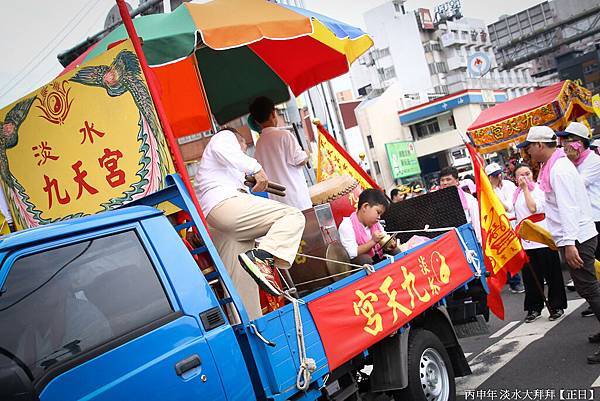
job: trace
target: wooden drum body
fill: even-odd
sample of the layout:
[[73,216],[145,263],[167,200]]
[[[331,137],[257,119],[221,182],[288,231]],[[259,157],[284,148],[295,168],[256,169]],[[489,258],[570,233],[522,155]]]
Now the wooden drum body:
[[[306,224],[299,250],[299,253],[323,258],[349,262],[347,253],[339,241],[339,235],[329,203],[325,203],[303,211],[306,219]],[[298,291],[301,296],[327,286],[347,275],[342,275],[334,277],[329,276],[351,270],[347,265],[322,261],[298,255],[295,260],[290,270],[291,277]]]
[[309,188],[310,195],[313,206],[315,206],[329,203],[336,226],[338,227],[344,217],[348,217],[356,210],[359,196],[363,189],[354,178],[348,175],[342,175],[340,176],[335,176],[327,180],[321,182]]

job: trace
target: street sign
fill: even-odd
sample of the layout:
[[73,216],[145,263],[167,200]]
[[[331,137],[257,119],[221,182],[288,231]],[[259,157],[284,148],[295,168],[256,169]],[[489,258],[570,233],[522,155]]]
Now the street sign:
[[400,141],[385,144],[392,173],[392,177],[395,179],[417,175],[421,172],[415,148],[413,142],[409,141]]
[[481,52],[475,52],[469,56],[467,65],[468,71],[470,75],[476,78],[480,78],[486,74],[490,70],[491,66],[491,61],[487,53]]

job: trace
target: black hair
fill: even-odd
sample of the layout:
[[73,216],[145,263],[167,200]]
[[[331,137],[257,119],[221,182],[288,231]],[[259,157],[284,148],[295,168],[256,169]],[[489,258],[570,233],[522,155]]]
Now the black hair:
[[456,179],[460,178],[459,177],[458,170],[454,167],[449,166],[444,168],[440,171],[439,177],[441,178],[445,176],[451,176]]
[[515,176],[518,169],[523,168],[525,167],[530,169],[531,171],[531,166],[529,164],[525,163],[517,163],[514,169]]
[[400,191],[398,188],[393,188],[395,189],[392,189],[390,193],[390,196],[392,199],[401,192]]
[[269,97],[262,96],[253,100],[249,107],[249,111],[251,116],[257,123],[261,124],[267,121],[274,110],[275,106],[273,102]]
[[558,146],[556,140],[555,142],[556,136],[553,136],[552,139],[554,139],[550,142],[538,142],[549,148],[556,148]]
[[371,206],[382,205],[387,210],[389,203],[385,195],[382,190],[371,188],[365,190],[360,194],[357,208],[360,209],[365,203]]

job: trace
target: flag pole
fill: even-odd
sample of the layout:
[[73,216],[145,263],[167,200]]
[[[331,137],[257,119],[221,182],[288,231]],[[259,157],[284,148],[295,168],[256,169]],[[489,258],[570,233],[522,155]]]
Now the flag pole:
[[175,167],[177,171],[181,176],[185,186],[189,193],[205,227],[208,228],[208,225],[201,209],[181,154],[179,150],[179,147],[170,125],[163,105],[161,101],[157,85],[143,52],[140,40],[135,29],[133,22],[124,0],[116,0],[122,20],[135,51],[137,57],[140,63],[141,68],[147,83],[150,94],[156,109],[157,114],[174,160]]

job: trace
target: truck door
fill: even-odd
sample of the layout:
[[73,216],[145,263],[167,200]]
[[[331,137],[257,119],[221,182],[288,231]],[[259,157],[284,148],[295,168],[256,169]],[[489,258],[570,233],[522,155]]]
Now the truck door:
[[0,347],[10,352],[26,366],[42,401],[86,399],[101,400],[225,400],[225,393],[210,351],[196,320],[183,314],[162,270],[153,263],[136,231],[137,224],[121,231],[79,238],[29,249],[10,255],[0,271]]

